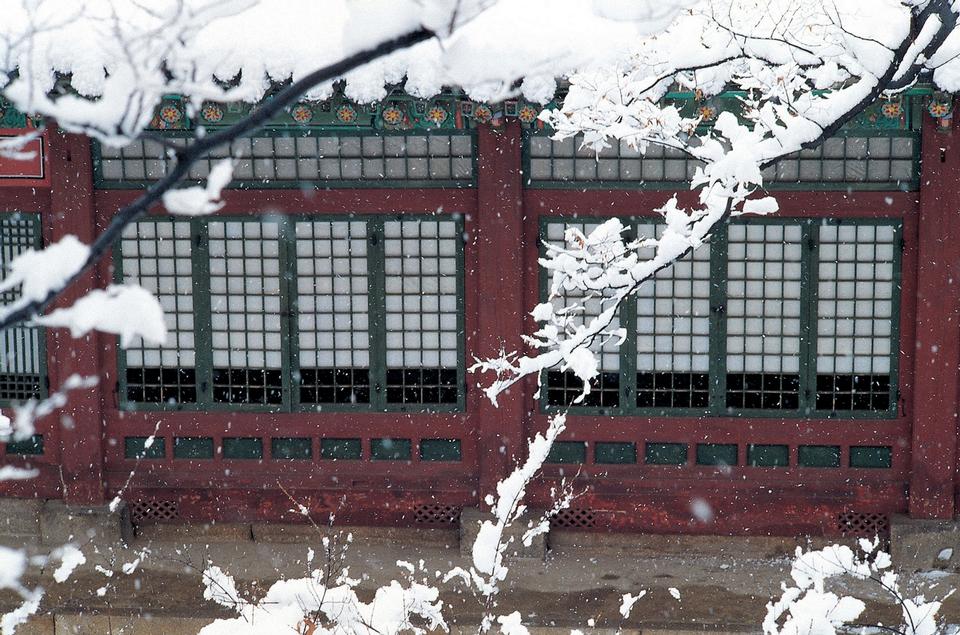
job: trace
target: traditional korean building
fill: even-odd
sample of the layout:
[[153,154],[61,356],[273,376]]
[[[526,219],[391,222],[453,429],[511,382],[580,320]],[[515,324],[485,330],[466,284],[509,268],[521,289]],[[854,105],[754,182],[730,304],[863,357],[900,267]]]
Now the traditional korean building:
[[[536,263],[545,242],[558,242],[569,225],[587,229],[616,215],[637,235],[653,235],[660,226],[655,209],[676,191],[682,205],[695,203],[687,182],[697,165],[679,154],[652,147],[644,156],[622,144],[595,155],[573,139],[553,141],[535,118],[542,106],[521,101],[479,105],[451,92],[428,102],[397,94],[377,104],[303,103],[194,167],[190,178],[202,179],[219,156],[239,157],[221,212],[205,218],[170,217],[159,207],[125,233],[108,259],[69,292],[62,305],[111,282],[133,281],[156,293],[168,315],[167,344],[119,349],[116,337],[98,333],[75,339],[65,330],[21,327],[0,334],[0,398],[5,404],[52,395],[74,374],[99,377],[97,388],[70,392],[66,406],[39,420],[32,440],[0,444],[0,464],[37,468],[36,479],[0,482],[2,496],[61,499],[69,505],[97,506],[120,494],[137,524],[212,521],[300,521],[287,493],[320,517],[336,511],[338,523],[437,527],[456,524],[464,508],[478,507],[535,433],[580,390],[571,375],[548,372],[539,400],[535,381],[521,383],[492,406],[467,370],[473,359],[517,349],[535,325],[527,312],[545,297],[545,280]],[[960,141],[950,122],[951,101],[917,89],[900,101],[878,103],[819,148],[780,162],[764,178],[782,207],[776,216],[737,219],[703,247],[646,285],[618,319],[629,335],[624,346],[603,345],[601,375],[585,403],[571,409],[567,429],[529,495],[533,507],[548,507],[552,488],[571,478],[582,493],[554,525],[609,532],[857,536],[888,533],[892,516],[953,519],[958,494],[957,418],[960,352]],[[32,161],[0,161],[0,240],[3,261],[72,233],[87,243],[174,161],[157,140],[140,140],[120,150],[47,128]],[[155,115],[155,134],[180,144],[199,127],[225,126],[248,113],[247,105],[209,103],[192,118],[182,99],[168,98]],[[705,103],[680,92],[668,97],[708,120],[736,103],[733,96]],[[6,107],[0,135],[16,135],[34,124]]]

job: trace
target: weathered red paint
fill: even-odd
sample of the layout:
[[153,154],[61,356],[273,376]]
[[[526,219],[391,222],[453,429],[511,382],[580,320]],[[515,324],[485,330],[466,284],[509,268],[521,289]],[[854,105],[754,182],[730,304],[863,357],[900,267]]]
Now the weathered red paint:
[[[50,208],[44,220],[44,242],[55,242],[70,234],[89,244],[95,238],[91,149],[89,139],[83,136],[63,134],[54,129],[49,131],[51,179]],[[60,459],[65,501],[74,504],[96,504],[104,501],[103,469],[101,384],[96,389],[71,391],[67,404],[57,415],[61,425],[60,433],[61,445]],[[95,332],[75,339],[64,329],[48,329],[48,362],[51,390],[57,390],[70,375],[100,377],[99,353],[106,345],[107,338]],[[94,270],[84,275],[62,295],[56,306],[68,306],[90,289],[102,286]]]
[[[521,141],[519,122],[514,121],[500,128],[483,126],[478,133],[477,233],[472,242],[478,258],[478,269],[466,273],[478,281],[480,329],[470,352],[480,358],[495,357],[501,353],[521,350],[523,346],[520,336],[524,331],[524,315],[527,310],[524,289],[524,225],[520,163]],[[480,457],[480,488],[483,494],[495,491],[496,483],[509,473],[512,463],[524,453],[524,382],[499,396],[497,407],[480,394],[480,388],[474,389],[472,422],[481,447],[486,449]]]
[[957,249],[960,233],[960,199],[957,192],[957,183],[960,178],[960,144],[955,131],[943,132],[935,130],[933,121],[925,119],[923,129],[918,251],[915,361],[913,440],[913,459],[910,480],[910,514],[919,518],[952,518],[955,512],[957,440],[958,364],[960,360],[960,294],[956,291],[960,282],[960,260]]
[[[943,517],[952,514],[957,469],[955,460],[958,343],[956,294],[944,294],[946,274],[956,277],[957,195],[951,191],[960,176],[960,150],[952,138],[925,128],[922,192],[776,192],[783,217],[895,217],[904,220],[903,292],[901,306],[901,409],[896,419],[848,420],[571,416],[563,439],[588,441],[588,457],[595,441],[635,441],[640,455],[644,441],[688,442],[691,462],[681,467],[637,465],[548,466],[530,493],[533,506],[547,506],[551,488],[573,475],[582,494],[573,506],[593,511],[597,529],[630,531],[751,534],[836,534],[838,514],[848,511],[895,513],[910,510],[913,515]],[[117,362],[113,339],[99,336],[73,340],[65,332],[49,330],[50,379],[54,388],[70,373],[97,374],[103,379],[100,391],[73,395],[66,411],[78,424],[58,435],[60,413],[41,423],[50,451],[37,459],[4,459],[41,467],[40,480],[0,484],[4,495],[59,497],[61,468],[68,502],[91,503],[122,491],[125,498],[178,500],[182,520],[303,520],[280,488],[281,484],[318,517],[334,511],[343,523],[411,524],[418,505],[476,506],[523,453],[525,436],[546,427],[546,416],[539,413],[532,380],[517,385],[494,409],[469,375],[466,412],[446,414],[195,412],[121,412],[116,394]],[[465,230],[467,360],[523,348],[519,336],[533,326],[526,311],[538,301],[538,229],[540,215],[650,215],[673,193],[664,191],[523,189],[520,126],[514,122],[497,129],[482,126],[478,133],[478,180],[472,189],[227,190],[221,214],[382,213],[463,213]],[[142,193],[136,190],[93,190],[87,141],[50,131],[49,186],[26,187],[0,182],[0,210],[43,211],[46,242],[71,232],[88,241],[104,227],[118,208]],[[693,448],[697,442],[736,443],[743,457],[750,443],[787,443],[794,458],[799,443],[839,444],[845,466],[851,444],[881,444],[895,447],[890,470],[734,467],[724,470],[693,465]],[[224,436],[315,436],[319,433],[363,438],[364,458],[359,461],[321,461],[315,438],[312,461],[172,460],[173,436],[212,436],[217,447]],[[449,436],[452,429],[462,441],[463,461],[456,463],[420,462],[383,462],[369,461],[369,439],[384,436],[418,439]],[[136,462],[123,456],[123,436],[151,434],[158,421],[168,452],[164,459]],[[64,300],[111,279],[112,264],[104,262]],[[702,498],[715,513],[710,523],[697,519],[690,509],[693,498]],[[912,349],[916,342],[945,341],[935,355]],[[695,204],[694,194],[679,192],[680,204]],[[947,148],[946,163],[939,163],[939,147]]]

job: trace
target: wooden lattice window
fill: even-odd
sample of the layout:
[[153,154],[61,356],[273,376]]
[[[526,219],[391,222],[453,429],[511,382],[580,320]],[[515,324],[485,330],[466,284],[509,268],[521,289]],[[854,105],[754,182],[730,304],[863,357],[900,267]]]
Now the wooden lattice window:
[[322,408],[371,409],[462,409],[464,398],[462,221],[448,217],[399,217],[358,219],[349,217],[245,218],[178,220],[151,217],[128,228],[118,247],[118,275],[157,294],[166,312],[170,336],[164,346],[147,346],[140,340],[121,354],[121,392],[127,405],[170,408],[203,407],[222,404],[241,409],[288,410]]
[[[896,416],[902,223],[894,219],[752,219],[733,222],[716,233],[709,242],[641,285],[636,295],[625,300],[613,328],[623,327],[628,335],[619,349],[610,338],[596,338],[592,349],[598,356],[600,373],[586,399],[575,407],[587,413],[808,416]],[[548,371],[544,407],[567,407],[580,394],[581,384],[571,373]],[[563,243],[565,229],[576,228],[588,234],[600,221],[552,219],[543,221],[542,236],[549,245]],[[606,295],[565,293],[555,304],[582,303],[584,323],[609,306]],[[663,223],[623,219],[627,236],[654,237],[661,234]],[[652,249],[640,249],[639,258],[651,258]],[[546,300],[548,280],[543,276],[543,296]]]
[[[43,340],[43,330],[37,327],[20,325],[0,331],[0,403],[20,402],[42,396],[45,391],[45,375],[46,367]],[[35,214],[12,213],[0,216],[0,279],[5,279],[8,274],[8,268],[13,259],[28,250],[39,248],[41,243],[39,217]],[[20,289],[12,289],[0,294],[0,305],[9,305],[20,297]]]
[[[772,189],[861,189],[916,190],[919,185],[919,133],[914,130],[863,130],[844,130],[818,147],[790,155],[763,171],[763,186]],[[686,186],[703,164],[679,150],[650,144],[643,153],[625,141],[615,142],[598,152],[583,144],[583,134],[560,140],[551,139],[551,131],[529,131],[526,138],[525,153],[527,185],[532,187],[629,188],[663,189]]]
[[[276,129],[248,138],[242,138],[215,149],[191,167],[187,180],[204,180],[216,162],[228,157],[234,158],[233,186],[244,188],[299,188],[311,183],[324,186],[405,187],[470,187],[474,181],[474,135],[467,131],[435,131],[410,134],[359,129],[355,131],[293,130]],[[143,187],[158,180],[171,171],[176,159],[163,145],[153,140],[136,140],[121,148],[95,144],[95,185],[102,188]],[[175,147],[184,147],[188,139],[171,136],[167,140]]]

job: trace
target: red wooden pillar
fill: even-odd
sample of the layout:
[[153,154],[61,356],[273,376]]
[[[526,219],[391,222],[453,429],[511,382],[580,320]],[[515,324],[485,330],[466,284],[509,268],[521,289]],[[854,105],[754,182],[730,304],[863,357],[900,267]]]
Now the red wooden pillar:
[[960,134],[955,130],[940,132],[931,117],[923,118],[919,230],[918,235],[917,320],[916,328],[914,407],[909,505],[910,516],[917,518],[952,518],[955,510],[957,445],[958,372],[960,363],[960,188]]
[[[524,327],[525,299],[524,291],[523,224],[521,168],[521,134],[519,122],[512,121],[499,128],[484,125],[478,128],[477,233],[474,239],[478,265],[477,275],[479,302],[478,332],[474,354],[481,358],[498,356],[501,350],[523,351],[521,336]],[[485,397],[472,401],[475,406],[474,418],[479,441],[480,499],[495,492],[496,483],[509,473],[524,450],[524,382],[499,397],[497,408]],[[489,384],[490,375],[476,377],[484,386]]]
[[[65,134],[55,129],[49,131],[50,151],[51,208],[44,216],[45,243],[54,243],[70,233],[88,245],[96,237],[90,140],[83,135]],[[78,389],[68,393],[66,406],[56,415],[61,423],[61,467],[66,503],[78,505],[95,505],[104,501],[101,393],[105,387],[101,385],[93,389]],[[48,329],[48,365],[52,391],[58,389],[67,378],[73,375],[101,377],[99,364],[100,341],[96,332],[74,340],[67,329]],[[56,306],[68,306],[91,289],[101,286],[94,271],[86,274],[66,291]]]

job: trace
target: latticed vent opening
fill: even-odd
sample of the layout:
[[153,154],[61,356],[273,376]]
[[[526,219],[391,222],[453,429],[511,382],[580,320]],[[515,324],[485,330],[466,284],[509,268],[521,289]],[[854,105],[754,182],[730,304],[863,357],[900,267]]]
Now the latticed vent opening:
[[554,528],[594,528],[596,516],[593,511],[581,509],[563,509],[556,514],[551,520],[551,526]]
[[140,525],[161,522],[165,522],[178,520],[180,516],[179,506],[179,502],[175,500],[165,499],[142,499],[135,502],[131,505],[131,520],[134,525]]
[[462,509],[458,506],[441,504],[424,504],[416,507],[414,514],[415,523],[420,525],[439,526],[447,526],[457,524],[459,521]]
[[849,511],[838,514],[838,530],[843,537],[870,538],[878,536],[882,539],[889,539],[890,533],[890,524],[888,515],[879,513],[870,513]]

